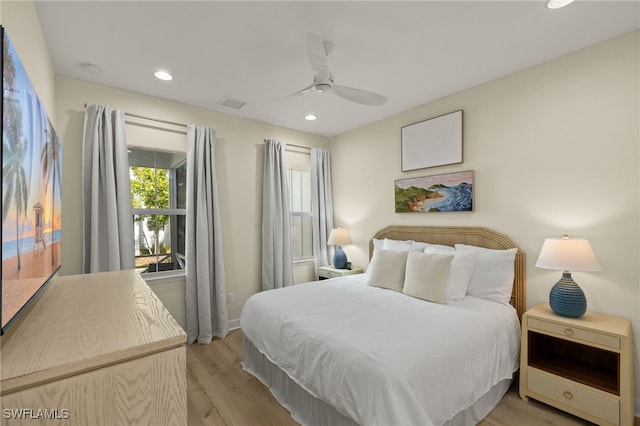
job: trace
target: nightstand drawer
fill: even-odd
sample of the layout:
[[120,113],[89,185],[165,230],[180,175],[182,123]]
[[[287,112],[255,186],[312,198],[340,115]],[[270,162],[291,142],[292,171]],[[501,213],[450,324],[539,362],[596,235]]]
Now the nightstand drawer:
[[339,277],[345,275],[342,271],[329,270],[324,272],[323,276],[327,278],[334,278]]
[[534,318],[527,318],[527,324],[529,329],[535,329],[555,334],[563,338],[567,337],[617,349],[621,348],[620,338],[608,335],[586,330],[576,327],[541,320]]
[[334,268],[330,266],[322,266],[317,268],[316,273],[319,280],[340,277],[348,275],[360,274],[363,273],[363,269],[359,267],[354,267],[351,269],[340,269]]
[[620,408],[618,399],[609,397],[598,391],[591,390],[572,381],[532,368],[528,368],[527,373],[528,387],[530,391],[552,401],[544,401],[563,409],[570,408],[598,418],[612,424],[619,424],[620,418]]

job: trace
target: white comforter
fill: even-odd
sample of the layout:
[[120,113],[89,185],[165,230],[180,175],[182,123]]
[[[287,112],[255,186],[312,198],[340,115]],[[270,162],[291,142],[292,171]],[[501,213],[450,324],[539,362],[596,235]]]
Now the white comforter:
[[247,301],[241,314],[241,327],[244,333],[262,353],[308,392],[335,407],[338,411],[363,425],[440,425],[461,410],[470,406],[499,381],[510,378],[518,366],[520,333],[519,321],[513,307],[468,296],[461,301],[443,305],[428,302],[389,290],[364,285],[364,275],[355,275],[258,293]]

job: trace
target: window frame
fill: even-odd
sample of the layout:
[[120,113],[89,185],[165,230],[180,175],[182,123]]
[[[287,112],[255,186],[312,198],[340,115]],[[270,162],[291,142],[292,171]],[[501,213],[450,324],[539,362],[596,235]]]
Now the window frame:
[[[310,174],[310,170],[301,170],[300,168],[288,167],[287,170],[287,182],[289,190],[289,213],[292,248],[293,249],[294,236],[293,229],[294,225],[292,219],[296,217],[304,218],[307,217],[312,218],[313,216],[312,205],[310,200],[311,194]],[[293,172],[305,173],[309,175],[309,179],[308,180],[309,184],[307,189],[309,198],[309,211],[304,211],[292,210],[293,206],[293,201],[292,200],[293,196],[292,192],[293,186],[292,180]],[[298,264],[314,262],[315,259],[313,251],[313,236],[311,235],[310,249],[311,253],[309,256],[294,257],[294,253],[292,253],[292,264]],[[311,220],[311,226],[313,226],[312,219]]]
[[[135,217],[145,215],[165,215],[169,216],[171,251],[171,255],[177,258],[182,267],[178,269],[151,272],[136,268],[144,279],[148,281],[153,281],[157,283],[160,281],[169,281],[178,277],[184,277],[186,273],[184,264],[185,260],[185,253],[179,253],[177,249],[178,241],[178,233],[177,216],[184,216],[186,220],[187,208],[141,208],[137,209],[132,207],[132,219],[135,223]],[[134,167],[146,167],[164,170],[168,170],[169,190],[169,205],[178,205],[178,183],[176,177],[176,172],[178,168],[183,166],[187,169],[187,153],[180,151],[170,151],[150,147],[132,146],[128,146],[128,150],[142,151],[155,154],[172,154],[185,156],[175,167],[169,168],[156,167],[133,165],[129,164],[129,168]],[[162,255],[156,254],[156,261]],[[174,254],[174,247],[176,250]]]
[[[315,258],[313,254],[313,239],[311,242],[311,249],[312,253],[310,256],[294,257],[292,255],[292,260],[294,264],[313,262]],[[307,212],[289,211],[290,219],[294,217],[311,217],[312,219],[313,213],[311,212]],[[290,224],[290,227],[294,226]],[[293,240],[293,234],[292,237]]]

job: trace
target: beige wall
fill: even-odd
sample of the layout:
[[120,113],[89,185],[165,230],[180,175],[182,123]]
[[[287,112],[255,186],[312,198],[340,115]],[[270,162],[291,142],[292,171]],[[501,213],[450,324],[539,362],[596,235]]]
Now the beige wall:
[[55,87],[54,83],[55,75],[52,63],[36,11],[32,1],[14,1],[0,0],[1,22],[10,38],[22,63],[26,70],[31,82],[51,121],[56,128],[55,101]]
[[[366,265],[368,261],[368,241],[376,231],[388,225],[437,225],[484,226],[505,233],[527,253],[527,306],[547,301],[550,288],[560,277],[560,272],[538,269],[534,265],[545,238],[566,234],[589,238],[604,271],[596,273],[573,273],[574,278],[586,292],[589,310],[632,319],[636,343],[636,395],[640,399],[640,335],[639,206],[640,31],[616,39],[422,106],[332,139],[330,147],[333,161],[335,223],[350,229],[354,245],[344,248],[354,265]],[[402,173],[400,167],[400,127],[458,109],[464,109],[464,164]],[[394,212],[394,179],[430,175],[463,170],[475,170],[475,212],[460,213],[400,214]]]
[[[328,146],[328,139],[169,101],[59,76],[56,79],[56,108],[58,115],[58,132],[64,144],[63,169],[63,222],[64,242],[62,274],[81,273],[82,246],[81,231],[81,159],[84,104],[107,104],[128,112],[181,123],[193,123],[214,128],[217,133],[216,162],[220,204],[227,291],[235,293],[235,302],[229,303],[229,320],[235,324],[245,300],[261,288],[261,228],[263,139],[270,138],[305,146]],[[136,145],[145,144],[144,140],[152,140],[166,150],[185,150],[184,136],[179,128],[149,123],[147,126],[128,124],[126,128],[128,143]],[[165,283],[161,286],[151,285],[179,321],[183,321],[184,292],[179,283]]]

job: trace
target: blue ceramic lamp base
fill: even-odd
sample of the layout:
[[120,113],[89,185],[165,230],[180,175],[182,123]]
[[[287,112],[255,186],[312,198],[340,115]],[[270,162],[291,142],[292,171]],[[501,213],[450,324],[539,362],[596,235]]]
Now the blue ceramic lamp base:
[[573,279],[570,272],[564,271],[562,277],[553,287],[550,292],[549,300],[551,308],[556,314],[566,317],[577,318],[583,315],[586,311],[587,303],[585,294]]
[[333,264],[336,269],[345,269],[347,264],[347,257],[345,253],[342,249],[341,246],[337,246],[337,248],[333,257]]

